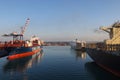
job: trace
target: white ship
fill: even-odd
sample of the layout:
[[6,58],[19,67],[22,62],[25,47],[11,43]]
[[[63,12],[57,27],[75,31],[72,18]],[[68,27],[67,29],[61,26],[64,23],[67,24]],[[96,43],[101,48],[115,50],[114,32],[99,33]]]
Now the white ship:
[[75,40],[70,42],[70,45],[72,49],[79,50],[84,50],[86,46],[86,42],[85,41],[81,41],[77,39]]

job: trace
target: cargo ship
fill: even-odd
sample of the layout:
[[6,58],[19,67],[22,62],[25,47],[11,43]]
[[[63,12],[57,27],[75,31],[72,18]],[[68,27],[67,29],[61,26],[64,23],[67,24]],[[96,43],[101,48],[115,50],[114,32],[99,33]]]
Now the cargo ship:
[[86,44],[86,42],[85,41],[81,41],[77,39],[75,40],[70,42],[71,49],[78,50],[85,50]]
[[39,37],[33,36],[28,40],[24,40],[23,37],[25,31],[29,23],[30,19],[28,18],[26,21],[25,25],[21,28],[21,32],[19,34],[15,32],[9,34],[5,34],[2,36],[7,37],[13,37],[13,40],[11,41],[7,41],[3,43],[0,43],[0,50],[4,52],[6,52],[6,54],[2,53],[1,54],[1,55],[5,56],[9,56],[7,58],[8,60],[12,60],[25,57],[34,55],[36,53],[40,51],[41,51],[42,48],[40,47],[43,45],[43,41],[38,38]]
[[88,54],[99,66],[108,71],[114,74],[115,75],[120,77],[120,22],[115,22],[112,26],[108,27],[100,27],[100,29],[108,33],[110,37],[110,38],[105,40],[102,42],[93,43],[89,43],[87,44],[87,48],[86,50]]

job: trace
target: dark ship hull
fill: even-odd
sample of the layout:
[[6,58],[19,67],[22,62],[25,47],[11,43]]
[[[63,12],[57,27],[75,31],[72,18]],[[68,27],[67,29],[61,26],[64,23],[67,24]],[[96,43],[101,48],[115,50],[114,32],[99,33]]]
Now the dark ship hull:
[[10,54],[8,52],[4,50],[0,50],[0,58],[5,57],[3,56],[8,56]]
[[88,48],[87,51],[88,54],[99,66],[112,73],[115,75],[120,77],[120,52],[114,51],[112,51],[108,52],[110,51],[105,51],[101,50],[93,49]]
[[119,77],[116,76],[101,68],[94,62],[87,62],[86,64],[85,62],[85,67],[86,71],[90,74],[88,75],[92,75],[95,79],[100,80],[120,80]]

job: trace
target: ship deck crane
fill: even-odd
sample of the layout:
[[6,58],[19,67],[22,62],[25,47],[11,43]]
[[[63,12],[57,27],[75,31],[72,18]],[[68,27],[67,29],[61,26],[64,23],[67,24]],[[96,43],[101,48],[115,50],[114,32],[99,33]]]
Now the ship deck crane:
[[110,39],[109,39],[105,41],[107,45],[108,44],[120,44],[120,22],[118,21],[116,22],[112,25],[112,26],[107,28],[105,27],[100,27],[100,29],[108,33],[109,33]]
[[102,30],[108,33],[110,33],[110,31],[111,27],[105,28],[107,27],[100,27],[100,30]]
[[109,33],[110,39],[112,39],[113,35],[113,28],[111,27],[100,27],[99,29],[104,31],[108,33]]

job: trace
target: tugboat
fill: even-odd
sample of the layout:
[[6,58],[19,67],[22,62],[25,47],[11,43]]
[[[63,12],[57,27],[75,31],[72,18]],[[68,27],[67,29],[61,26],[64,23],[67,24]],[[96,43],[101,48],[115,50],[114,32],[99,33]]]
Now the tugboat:
[[14,40],[3,43],[0,43],[1,47],[0,45],[0,49],[3,49],[6,53],[7,51],[7,55],[4,56],[9,56],[7,58],[8,60],[12,60],[25,57],[30,56],[40,51],[41,51],[42,48],[41,47],[43,43],[43,41],[38,38],[39,37],[34,36],[29,40],[23,40],[23,36],[26,29],[30,20],[29,17],[26,21],[25,26],[24,25],[21,29],[21,33],[19,34],[15,32],[9,34],[5,34],[2,36],[11,37],[12,35],[13,39]]
[[85,50],[86,44],[86,42],[85,41],[81,41],[77,39],[75,41],[71,41],[70,43],[71,49],[78,50]]
[[109,33],[110,39],[103,41],[105,42],[92,43],[88,43],[87,46],[87,52],[88,54],[96,63],[97,64],[101,67],[117,76],[119,76],[120,78],[120,22],[116,22],[110,27],[100,27],[100,29],[108,33]]

